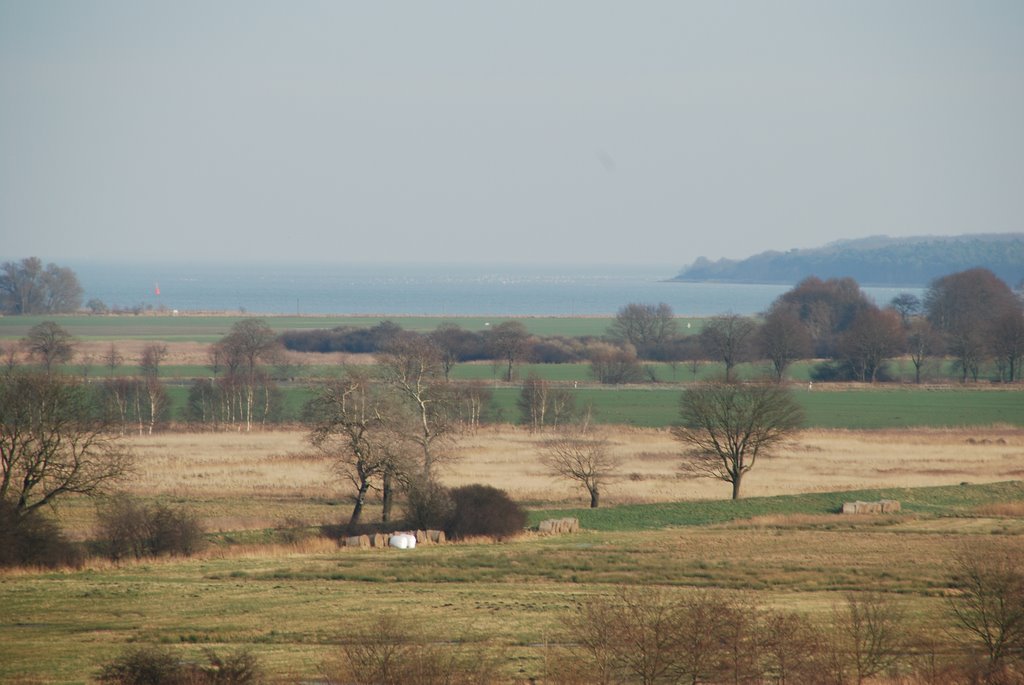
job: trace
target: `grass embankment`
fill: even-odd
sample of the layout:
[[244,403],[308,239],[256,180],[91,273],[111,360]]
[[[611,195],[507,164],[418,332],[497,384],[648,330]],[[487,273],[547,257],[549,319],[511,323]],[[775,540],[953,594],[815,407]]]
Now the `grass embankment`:
[[[936,487],[877,489],[747,498],[736,500],[710,500],[622,506],[605,509],[578,509],[536,510],[529,512],[532,526],[547,518],[577,517],[586,530],[625,531],[649,530],[675,526],[696,526],[717,524],[755,517],[835,514],[841,511],[843,502],[893,499],[901,502],[902,514],[916,514],[932,516],[954,516],[964,514],[980,506],[1024,500],[1024,481],[977,485],[968,484]],[[844,519],[840,518],[828,525],[841,525]]]

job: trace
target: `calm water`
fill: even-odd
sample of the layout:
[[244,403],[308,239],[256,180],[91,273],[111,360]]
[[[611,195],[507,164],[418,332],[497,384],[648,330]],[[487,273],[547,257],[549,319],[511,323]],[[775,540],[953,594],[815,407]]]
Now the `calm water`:
[[[522,267],[518,266],[357,265],[119,264],[78,263],[67,265],[76,270],[87,300],[97,297],[109,306],[126,308],[141,305],[182,311],[242,311],[261,314],[306,314],[556,316],[612,315],[629,302],[668,303],[678,315],[753,314],[765,310],[773,300],[791,286],[665,282],[679,269],[665,266]],[[921,296],[919,289],[864,288],[865,292],[883,306],[899,292],[909,291]]]

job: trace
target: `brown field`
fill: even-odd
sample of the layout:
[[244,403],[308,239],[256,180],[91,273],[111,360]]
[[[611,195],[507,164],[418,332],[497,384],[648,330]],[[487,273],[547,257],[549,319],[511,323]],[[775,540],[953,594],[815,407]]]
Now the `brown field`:
[[[312,452],[302,431],[295,430],[245,433],[167,433],[125,440],[138,457],[138,471],[126,490],[140,496],[194,501],[206,525],[212,531],[259,529],[303,522],[311,525],[348,520],[350,492],[327,460]],[[931,486],[1019,479],[1024,473],[1024,431],[1010,428],[948,430],[928,429],[880,431],[807,430],[776,456],[761,459],[744,481],[743,495],[758,496],[870,488]],[[540,461],[540,446],[548,436],[505,424],[464,436],[451,448],[451,459],[441,470],[440,480],[451,486],[482,482],[507,490],[514,498],[535,507],[587,506],[583,489],[548,475]],[[619,476],[602,492],[602,505],[663,502],[690,499],[725,499],[730,486],[719,481],[689,477],[679,471],[680,447],[667,430],[616,427],[599,429],[623,461]],[[88,536],[91,526],[90,503],[71,505],[64,521],[79,536]],[[372,505],[367,517],[377,514]]]
[[[476,645],[501,662],[502,682],[524,684],[542,677],[577,600],[610,592],[621,583],[654,588],[680,596],[699,588],[739,593],[764,606],[797,611],[826,622],[847,591],[879,589],[904,609],[912,627],[947,636],[950,558],[961,549],[992,544],[1020,549],[1024,535],[1024,505],[1015,501],[986,506],[969,516],[839,517],[835,515],[768,515],[713,525],[553,536],[528,533],[513,541],[424,546],[413,555],[373,549],[339,549],[334,542],[315,536],[289,544],[244,538],[244,531],[347,520],[350,508],[347,492],[327,461],[311,453],[300,430],[250,433],[172,433],[127,439],[138,457],[139,471],[126,488],[134,495],[188,505],[199,515],[208,531],[236,537],[232,545],[216,545],[193,558],[164,558],[114,563],[92,557],[81,571],[13,570],[0,574],[0,602],[10,618],[0,617],[0,682],[81,683],[130,643],[167,645],[184,659],[202,658],[204,649],[253,649],[274,683],[314,682],[320,665],[383,613],[400,613],[446,643]],[[1024,465],[1024,430],[990,428],[982,430],[806,431],[776,457],[759,462],[745,481],[745,496],[857,488],[906,487],[1019,479]],[[440,476],[449,486],[478,481],[503,488],[531,506],[585,506],[583,492],[544,473],[537,449],[546,436],[505,425],[460,438]],[[726,483],[679,477],[677,444],[664,430],[605,428],[605,434],[623,459],[622,477],[606,488],[604,505],[729,497]],[[93,502],[72,499],[57,509],[64,525],[82,539],[93,533]]]

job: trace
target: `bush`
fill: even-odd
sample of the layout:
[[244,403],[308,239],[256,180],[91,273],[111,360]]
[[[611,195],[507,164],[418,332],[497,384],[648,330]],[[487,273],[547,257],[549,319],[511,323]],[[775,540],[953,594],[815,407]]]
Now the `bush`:
[[208,664],[183,664],[169,649],[150,646],[129,648],[111,662],[103,666],[97,678],[100,682],[118,685],[253,685],[262,681],[262,675],[257,658],[244,649],[222,658],[212,650],[206,652]]
[[473,536],[483,536],[504,537],[518,534],[525,528],[527,517],[526,512],[503,491],[490,486],[476,484],[455,488],[450,492],[453,505],[453,512],[445,533],[455,539]]
[[129,498],[119,498],[111,501],[98,512],[99,528],[98,541],[104,553],[115,560],[131,557],[139,558],[164,554],[188,556],[198,551],[203,543],[203,532],[195,515],[184,507],[177,508],[162,504],[148,506]]
[[28,566],[33,565],[53,568],[61,566],[79,567],[84,559],[81,547],[67,540],[56,523],[35,511],[24,516],[19,516],[15,506],[7,502],[0,502],[0,567],[9,566]]
[[495,662],[476,650],[459,648],[437,642],[434,635],[429,635],[408,620],[389,613],[381,616],[370,628],[358,634],[342,648],[341,655],[324,666],[326,679],[331,685],[345,683],[373,683],[379,685],[486,685],[495,681]]
[[103,666],[97,678],[100,682],[118,685],[176,685],[185,683],[185,673],[177,658],[168,649],[155,647],[134,647],[128,649],[111,662]]

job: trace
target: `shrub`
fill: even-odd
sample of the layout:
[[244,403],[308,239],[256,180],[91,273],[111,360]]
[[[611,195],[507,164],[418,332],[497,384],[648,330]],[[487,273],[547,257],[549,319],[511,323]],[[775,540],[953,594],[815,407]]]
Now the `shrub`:
[[129,648],[111,662],[103,666],[97,677],[100,682],[118,685],[253,685],[262,682],[262,674],[257,658],[246,650],[234,652],[223,658],[211,650],[206,651],[207,664],[183,664],[169,649],[153,646]]
[[527,515],[524,509],[511,499],[506,492],[490,486],[475,484],[452,489],[451,494],[453,506],[452,516],[446,530],[449,536],[456,539],[472,536],[486,536],[503,537],[521,533],[526,524]]
[[97,677],[100,682],[118,685],[176,685],[185,683],[185,673],[177,658],[168,649],[156,647],[131,647],[108,664],[103,666]]
[[188,556],[199,550],[203,541],[203,532],[195,515],[184,507],[177,508],[162,504],[148,506],[129,498],[117,498],[107,503],[98,513],[99,526],[98,539],[101,548],[106,555],[115,560],[131,557],[157,556],[163,554]]
[[379,685],[484,685],[495,681],[495,662],[472,650],[459,649],[450,644],[437,643],[435,636],[428,636],[418,627],[407,619],[386,613],[367,629],[356,635],[343,647],[339,658],[333,660],[324,667],[327,682],[331,684],[352,683],[373,683]]
[[60,566],[80,566],[84,557],[80,547],[67,540],[56,523],[36,511],[20,517],[16,508],[8,502],[0,502],[0,567],[36,565],[53,568]]

